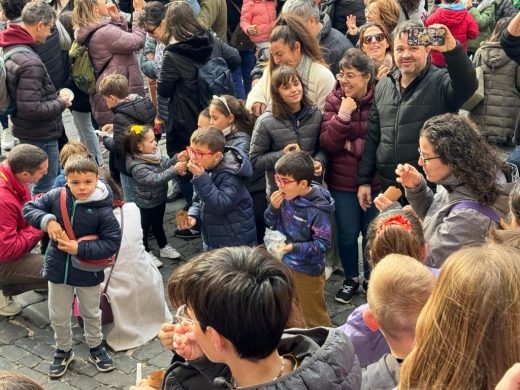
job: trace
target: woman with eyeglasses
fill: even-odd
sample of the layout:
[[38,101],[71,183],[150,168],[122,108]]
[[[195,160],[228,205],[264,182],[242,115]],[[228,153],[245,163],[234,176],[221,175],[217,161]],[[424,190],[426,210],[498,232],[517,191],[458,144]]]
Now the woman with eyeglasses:
[[382,23],[390,34],[397,25],[400,15],[401,10],[399,5],[396,0],[373,0],[367,2],[365,13],[367,23],[376,22]]
[[[378,213],[373,205],[365,211],[361,208],[357,198],[358,186],[355,182],[368,125],[368,114],[374,100],[374,66],[370,58],[359,49],[348,49],[340,62],[340,72],[337,76],[338,81],[335,89],[327,98],[321,126],[320,146],[330,154],[329,166],[326,172],[325,181],[336,203],[335,215],[337,227],[339,254],[345,274],[345,279],[335,298],[338,302],[349,303],[360,285],[358,278],[358,236],[362,233],[364,249],[368,225]],[[374,180],[372,184],[373,196],[380,190],[379,180]],[[369,271],[368,263],[364,261],[364,277],[368,281]]]
[[373,61],[375,69],[376,80],[379,80],[388,74],[388,72],[394,67],[393,54],[393,47],[392,40],[384,25],[378,22],[370,22],[361,27],[359,35],[359,48]]
[[[508,195],[512,187],[512,168],[500,158],[498,151],[487,143],[481,132],[472,121],[463,116],[451,114],[445,114],[431,118],[425,122],[420,132],[419,145],[419,164],[425,172],[425,177],[411,164],[399,164],[396,169],[397,181],[403,185],[406,197],[413,209],[423,221],[424,233],[427,245],[426,264],[431,267],[440,268],[448,256],[466,244],[484,242],[489,229],[497,225],[509,213]],[[392,206],[392,202],[383,195],[379,195],[373,202],[380,211]],[[437,185],[438,190],[435,194],[427,185],[426,180]]]

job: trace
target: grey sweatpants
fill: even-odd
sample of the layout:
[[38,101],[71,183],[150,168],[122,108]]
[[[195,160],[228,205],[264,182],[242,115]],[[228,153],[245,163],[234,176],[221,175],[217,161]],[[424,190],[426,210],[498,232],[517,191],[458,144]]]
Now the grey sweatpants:
[[100,297],[100,285],[89,287],[78,287],[61,284],[55,284],[49,281],[48,286],[48,303],[50,320],[55,333],[55,340],[57,348],[68,352],[72,347],[73,342],[71,325],[72,307],[74,292],[78,297],[80,312],[84,320],[84,332],[87,343],[90,349],[99,346],[103,339],[101,322]]

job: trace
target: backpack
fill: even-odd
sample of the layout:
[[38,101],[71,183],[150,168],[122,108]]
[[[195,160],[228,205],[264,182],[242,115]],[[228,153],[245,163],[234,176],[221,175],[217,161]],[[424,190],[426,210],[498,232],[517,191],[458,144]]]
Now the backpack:
[[198,68],[198,80],[199,96],[201,107],[207,107],[214,95],[220,96],[223,95],[234,95],[234,87],[232,74],[225,61],[222,57],[214,57]]
[[[101,26],[91,31],[87,36],[82,45],[75,40],[74,40],[69,51],[70,73],[71,77],[79,89],[88,95],[93,95],[96,91],[96,75],[94,65],[93,65],[88,52],[88,44],[95,32],[105,26]],[[99,74],[103,72],[110,61],[108,61],[101,70]]]
[[25,45],[13,45],[12,48],[7,51],[7,53],[1,53],[0,58],[0,114],[14,115],[16,111],[16,103],[9,95],[7,88],[7,73],[6,64],[8,59],[13,55],[17,53],[24,52],[32,52],[34,51]]

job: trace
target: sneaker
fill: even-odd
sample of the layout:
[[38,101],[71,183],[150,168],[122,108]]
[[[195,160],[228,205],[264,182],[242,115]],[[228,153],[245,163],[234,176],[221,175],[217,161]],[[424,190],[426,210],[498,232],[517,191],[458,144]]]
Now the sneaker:
[[15,144],[15,138],[12,133],[12,129],[4,129],[2,132],[1,142],[2,150],[7,151],[9,151],[14,148]]
[[343,283],[342,287],[337,293],[334,299],[338,302],[346,304],[351,302],[352,297],[354,296],[356,292],[359,287],[359,283],[358,282],[351,279],[346,279]]
[[197,238],[201,236],[200,231],[192,229],[188,229],[178,230],[179,229],[175,230],[174,235],[177,237],[186,239]]
[[157,268],[161,268],[164,264],[150,251],[151,252],[147,252],[150,258],[156,266]]
[[169,244],[166,245],[166,246],[160,249],[160,257],[168,258],[172,259],[176,259],[181,257],[181,254]]
[[114,370],[115,366],[112,360],[108,354],[104,346],[101,345],[95,348],[90,349],[89,360],[94,363],[98,371],[102,372],[106,372]]
[[17,315],[22,309],[22,308],[16,301],[13,297],[5,297],[0,289],[0,316],[7,316],[5,317],[13,316]]
[[48,376],[52,378],[58,378],[64,375],[69,365],[74,359],[74,354],[72,350],[66,352],[57,348],[52,363],[49,370]]

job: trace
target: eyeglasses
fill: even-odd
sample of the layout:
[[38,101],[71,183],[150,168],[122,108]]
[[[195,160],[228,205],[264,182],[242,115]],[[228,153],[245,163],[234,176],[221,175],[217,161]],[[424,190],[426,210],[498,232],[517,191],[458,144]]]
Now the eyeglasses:
[[146,33],[151,34],[149,35],[153,35],[155,31],[160,27],[158,26],[154,26],[156,27],[150,30],[146,29],[145,28]]
[[378,34],[369,35],[365,35],[362,40],[364,44],[369,44],[375,41],[376,42],[381,42],[386,39],[385,35],[382,33],[376,33]]
[[206,156],[215,154],[215,152],[201,152],[196,150],[189,146],[187,146],[186,149],[191,158],[192,157],[193,157],[197,159],[200,159]]
[[174,317],[175,317],[177,323],[181,324],[184,320],[192,325],[196,323],[200,324],[200,322],[196,320],[190,318],[187,312],[187,306],[188,305],[184,304],[179,307],[175,313]]
[[419,157],[425,164],[429,162],[428,161],[442,158],[439,156],[432,157],[426,158],[421,151],[419,147],[418,151],[419,153]]
[[350,72],[345,74],[341,73],[336,74],[335,76],[338,81],[348,80],[352,80],[362,75],[361,73],[352,73]]
[[229,107],[225,97],[221,96],[213,95],[213,99],[221,101],[225,106],[230,115],[232,114],[232,113]]
[[282,179],[279,175],[275,174],[274,177],[275,180],[279,187],[282,188],[286,187],[288,184],[296,182],[296,180],[290,180],[283,178]]

